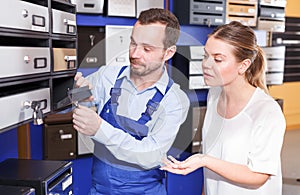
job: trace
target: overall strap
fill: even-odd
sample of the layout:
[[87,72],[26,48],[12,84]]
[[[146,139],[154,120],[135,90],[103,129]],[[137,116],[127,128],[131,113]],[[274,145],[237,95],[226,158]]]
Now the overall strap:
[[118,78],[126,68],[128,66],[123,66],[120,70],[117,76],[117,80],[116,81],[113,88],[112,87],[110,91],[111,99],[111,104],[117,105],[118,104],[117,102],[118,98],[121,94],[121,89],[120,87],[122,83],[122,79]]
[[[140,119],[139,117],[138,123],[142,124],[146,124],[147,122],[151,120],[151,117],[154,112],[158,109],[160,101],[163,99],[164,95],[158,90],[157,91],[152,98],[152,99],[149,100],[146,106],[147,107],[145,112],[142,113]],[[174,82],[170,77],[169,80],[168,84],[166,88],[165,94],[167,93],[173,84]]]

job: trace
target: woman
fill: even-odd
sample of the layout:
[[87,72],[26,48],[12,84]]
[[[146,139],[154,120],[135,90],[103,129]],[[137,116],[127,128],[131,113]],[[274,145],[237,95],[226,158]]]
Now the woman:
[[184,175],[204,166],[204,189],[206,195],[255,195],[260,194],[264,195],[268,194],[277,195],[282,193],[282,181],[280,155],[286,126],[284,117],[280,107],[274,99],[268,95],[268,91],[265,82],[265,58],[262,50],[257,44],[255,35],[252,29],[235,21],[228,24],[217,27],[209,37],[205,46],[205,54],[202,66],[205,83],[211,87],[209,91],[207,103],[207,110],[202,131],[203,131],[203,154],[197,154],[193,155],[184,161],[180,162],[172,157],[164,162],[166,164],[162,169],[175,173]]

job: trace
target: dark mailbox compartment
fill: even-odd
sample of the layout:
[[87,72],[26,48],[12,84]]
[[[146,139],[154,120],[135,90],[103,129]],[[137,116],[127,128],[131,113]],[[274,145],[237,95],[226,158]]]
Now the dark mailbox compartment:
[[64,161],[56,161],[38,160],[16,159],[10,158],[0,163],[0,185],[21,186],[34,188],[36,195],[65,194],[73,194],[72,175],[72,162]]
[[77,150],[76,151],[77,145],[77,133],[75,129],[74,131],[72,120],[72,112],[68,112],[70,113],[48,115],[45,119],[44,134],[44,159],[55,160],[61,160],[72,159],[76,158]]

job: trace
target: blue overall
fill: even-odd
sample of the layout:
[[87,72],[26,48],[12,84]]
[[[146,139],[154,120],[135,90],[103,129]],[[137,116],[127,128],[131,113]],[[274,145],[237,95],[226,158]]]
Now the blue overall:
[[[165,185],[162,183],[165,173],[157,168],[149,170],[138,170],[132,171],[119,168],[104,162],[95,157],[93,158],[93,186],[91,189],[91,194],[93,195],[97,194],[110,195],[166,195]],[[161,100],[164,96],[161,92],[157,91],[152,98],[148,101],[146,110],[137,121],[131,119],[123,116],[117,115],[116,112],[118,104],[118,98],[121,94],[121,89],[120,87],[123,80],[122,78],[118,78],[127,66],[121,68],[116,81],[110,92],[111,97],[104,106],[100,114],[101,118],[116,128],[120,129],[134,137],[138,140],[141,140],[148,135],[148,128],[145,124],[151,120],[151,116],[157,109]],[[172,79],[170,79],[166,88],[166,93],[169,90],[173,83]]]

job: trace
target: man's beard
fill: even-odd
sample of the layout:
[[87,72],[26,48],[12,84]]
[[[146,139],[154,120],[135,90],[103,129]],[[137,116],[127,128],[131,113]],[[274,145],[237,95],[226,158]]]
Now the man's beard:
[[140,66],[137,68],[132,67],[134,66],[130,66],[131,74],[138,76],[145,76],[155,71],[156,71],[162,67],[162,64],[159,62],[152,63],[152,65],[147,67],[148,66],[144,64],[139,62],[140,61],[130,58],[130,63],[133,64],[131,63],[136,64]]

